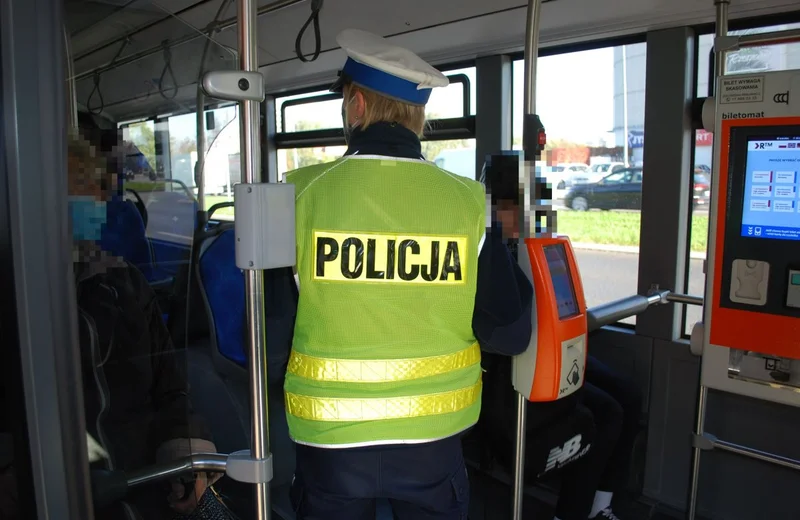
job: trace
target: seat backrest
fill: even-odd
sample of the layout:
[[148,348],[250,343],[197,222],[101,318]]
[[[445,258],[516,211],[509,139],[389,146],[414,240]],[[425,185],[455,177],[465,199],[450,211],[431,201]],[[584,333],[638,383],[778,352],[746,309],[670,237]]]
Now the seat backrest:
[[190,197],[182,191],[154,191],[149,194],[146,206],[148,217],[148,238],[163,240],[170,242],[179,237],[186,243],[190,243],[197,226],[197,214],[198,206],[197,201]]
[[152,265],[152,252],[150,243],[146,236],[144,224],[141,215],[132,201],[120,199],[108,201],[107,208],[107,221],[102,233],[100,245],[106,251],[116,256],[121,257],[138,268],[147,277]]
[[245,311],[245,298],[244,275],[235,262],[235,233],[233,227],[222,227],[201,242],[197,260],[198,266],[197,271],[199,283],[210,321],[212,352],[213,357],[220,356],[242,367],[247,366],[244,341]]

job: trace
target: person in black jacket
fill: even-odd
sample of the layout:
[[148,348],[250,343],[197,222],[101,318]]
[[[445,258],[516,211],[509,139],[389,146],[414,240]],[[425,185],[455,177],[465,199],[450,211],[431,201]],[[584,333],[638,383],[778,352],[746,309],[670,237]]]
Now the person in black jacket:
[[[555,520],[620,520],[611,510],[612,493],[620,488],[626,479],[631,449],[638,430],[638,416],[641,406],[637,390],[632,382],[615,373],[591,356],[587,356],[587,367],[584,386],[572,395],[552,402],[528,403],[536,409],[528,414],[527,436],[540,442],[528,442],[530,447],[526,452],[526,466],[536,466],[540,460],[547,458],[547,450],[552,447],[552,440],[557,439],[566,432],[583,432],[583,445],[574,460],[564,464]],[[484,168],[484,180],[492,197],[493,221],[502,229],[503,239],[513,253],[519,237],[519,156],[515,153],[494,155]],[[496,424],[509,424],[507,432],[493,432],[495,441],[510,444],[515,412],[515,393],[508,382],[511,377],[511,364],[508,359],[494,357],[486,360],[485,399],[499,404],[487,411],[486,419]]]
[[[91,143],[71,134],[68,145],[69,207],[74,242],[73,259],[77,298],[87,436],[99,445],[93,452],[93,468],[129,471],[199,452],[216,452],[205,422],[193,412],[189,403],[188,387],[179,352],[174,349],[153,292],[144,277],[137,269],[120,258],[111,256],[97,246],[105,219],[105,204],[117,186],[115,176],[106,169],[113,163],[97,153]],[[112,519],[138,518],[167,520],[193,511],[208,494],[207,488],[213,483],[213,477],[199,474],[194,482],[172,482],[170,487],[157,484],[133,489],[124,502],[96,511],[96,517]]]

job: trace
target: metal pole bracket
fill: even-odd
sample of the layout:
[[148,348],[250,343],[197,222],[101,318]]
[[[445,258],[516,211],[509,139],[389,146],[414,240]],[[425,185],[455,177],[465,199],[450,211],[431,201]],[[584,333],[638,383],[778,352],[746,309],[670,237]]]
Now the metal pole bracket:
[[706,433],[700,434],[692,434],[692,447],[705,451],[710,451],[714,449],[715,443],[718,439],[716,437],[710,434]]
[[226,474],[235,481],[254,484],[265,483],[269,483],[273,477],[273,472],[272,453],[268,454],[265,459],[256,459],[252,457],[250,449],[236,452],[230,454],[227,461]]

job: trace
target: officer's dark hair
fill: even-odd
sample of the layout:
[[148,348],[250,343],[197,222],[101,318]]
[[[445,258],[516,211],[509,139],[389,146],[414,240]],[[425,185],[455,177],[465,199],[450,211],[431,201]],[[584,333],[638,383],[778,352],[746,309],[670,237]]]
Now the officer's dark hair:
[[521,152],[513,151],[496,153],[487,157],[482,170],[480,180],[484,185],[491,198],[491,203],[494,207],[501,201],[510,202],[518,205],[520,196],[519,171],[523,164]]

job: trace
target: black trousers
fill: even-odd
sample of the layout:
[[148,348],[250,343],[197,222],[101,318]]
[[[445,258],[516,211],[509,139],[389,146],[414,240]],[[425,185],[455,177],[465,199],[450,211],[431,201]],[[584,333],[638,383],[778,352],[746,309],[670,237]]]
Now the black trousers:
[[587,454],[564,468],[561,474],[561,485],[555,514],[561,520],[586,520],[592,508],[595,493],[606,470],[617,443],[622,424],[621,415],[617,414],[618,406],[612,398],[587,382],[583,389],[583,401],[578,407],[580,412],[592,416],[595,428],[593,440]]
[[556,514],[560,520],[585,520],[590,512],[596,491],[616,492],[623,488],[628,474],[632,447],[638,431],[638,420],[641,408],[641,398],[634,383],[623,376],[614,372],[595,358],[588,355],[583,399],[581,406],[591,413],[595,427],[595,434],[591,449],[587,455],[564,469]]
[[[606,469],[601,476],[598,489],[602,491],[617,492],[623,489],[628,478],[633,445],[640,429],[639,420],[642,407],[641,396],[635,382],[615,372],[595,358],[589,356],[587,362],[586,381],[596,389],[595,394],[602,392],[614,401],[614,405],[608,404],[595,413],[596,421],[598,415],[603,415],[611,416],[611,421],[621,423],[618,439],[609,459]],[[608,398],[604,397],[602,402],[608,402]],[[592,403],[586,403],[591,408]]]
[[323,449],[298,444],[296,452],[296,472],[291,491],[291,497],[297,520],[375,520],[377,498],[388,498],[396,520],[466,520],[469,504],[469,486],[460,437],[454,437],[426,444],[344,449]]

